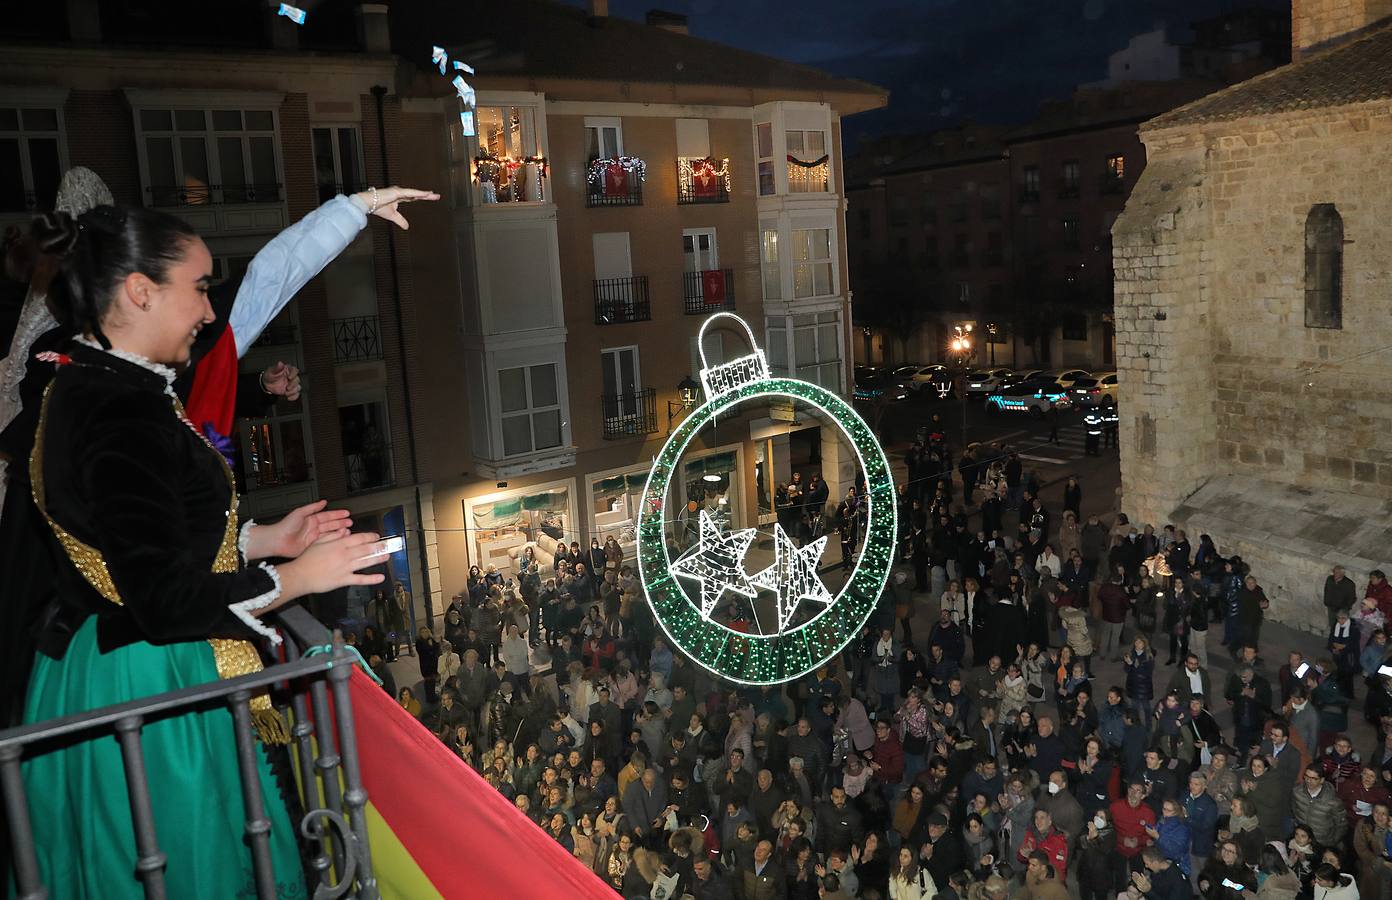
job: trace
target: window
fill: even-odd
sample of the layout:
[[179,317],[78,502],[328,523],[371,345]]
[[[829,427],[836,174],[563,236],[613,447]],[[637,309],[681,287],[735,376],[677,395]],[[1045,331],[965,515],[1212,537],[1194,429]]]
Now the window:
[[963,233],[958,233],[954,235],[953,257],[952,263],[954,267],[961,268],[970,268],[970,250],[971,244],[968,235]]
[[1080,248],[1080,230],[1078,217],[1068,216],[1061,218],[1062,242],[1065,249],[1076,250]]
[[1063,317],[1061,331],[1063,340],[1074,341],[1086,341],[1088,337],[1088,326],[1087,317],[1083,315],[1071,315]]
[[[485,205],[502,202],[539,202],[545,199],[545,174],[536,123],[536,109],[524,106],[480,106],[476,112],[478,127],[478,158],[474,163],[474,177],[479,189],[479,201]],[[599,138],[601,145],[607,140],[618,143],[618,127],[615,123],[610,138]],[[597,132],[605,129],[589,128],[587,119],[587,132],[593,144]],[[592,151],[590,159],[597,158]]]
[[1314,205],[1308,214],[1305,227],[1305,327],[1340,329],[1342,325],[1342,262],[1344,235],[1342,219],[1334,204]]
[[348,492],[353,492],[388,486],[394,481],[387,414],[385,400],[341,406],[338,411]]
[[756,156],[758,160],[758,188],[760,196],[769,196],[776,193],[775,172],[773,161],[773,147],[771,123],[758,123],[756,127],[755,137],[756,147]]
[[761,252],[761,265],[763,281],[764,300],[781,300],[781,274],[777,228],[766,226],[762,229]]
[[28,211],[53,209],[58,186],[64,167],[59,111],[51,108],[0,108],[0,211]]
[[1080,168],[1078,160],[1068,160],[1063,163],[1061,171],[1062,183],[1060,190],[1060,197],[1069,198],[1075,198],[1079,196],[1080,190]]
[[796,363],[796,377],[818,384],[834,393],[841,391],[840,315],[836,311],[793,317],[794,333],[794,351]]
[[989,232],[987,236],[987,246],[985,256],[985,264],[988,266],[998,266],[1002,264],[1003,260],[1003,238],[1001,232]]
[[557,366],[553,363],[499,369],[498,378],[504,456],[512,456],[561,446],[562,435],[560,402],[557,379]]
[[922,196],[922,206],[920,216],[921,225],[935,225],[937,221],[937,213],[934,196],[932,192],[925,192]]
[[965,306],[970,304],[971,300],[971,284],[967,282],[958,282],[958,300],[959,304]]
[[1103,190],[1107,193],[1120,193],[1124,184],[1125,170],[1125,157],[1121,153],[1107,156],[1103,181]]
[[617,118],[606,119],[586,117],[585,122],[587,145],[587,160],[591,162],[599,158],[616,159],[623,155],[622,120]]
[[605,420],[634,418],[639,414],[639,394],[641,386],[637,346],[602,350],[601,357],[603,402],[603,413]]
[[939,266],[939,253],[938,240],[935,235],[930,235],[925,238],[923,258],[925,268],[932,270],[936,270]]
[[1032,165],[1023,167],[1023,176],[1022,193],[1021,200],[1026,201],[1038,201],[1041,192],[1042,180],[1040,168]]
[[244,486],[250,491],[304,482],[310,479],[310,451],[304,413],[307,396],[302,394],[294,403],[279,398],[265,416],[238,420],[238,458],[241,464]]
[[829,168],[825,133],[821,131],[802,131],[795,130],[785,132],[788,162],[787,167],[789,193],[810,192],[824,192],[828,190]]
[[828,296],[833,294],[830,232],[829,228],[795,229],[792,234],[794,269],[794,299],[800,299],[811,297]]
[[271,110],[203,109],[139,109],[137,117],[148,199],[151,206],[203,205],[213,203],[281,202],[275,113]]
[[322,204],[340,193],[347,195],[363,190],[366,182],[363,173],[359,132],[357,126],[329,126],[312,128],[312,143],[319,200]]

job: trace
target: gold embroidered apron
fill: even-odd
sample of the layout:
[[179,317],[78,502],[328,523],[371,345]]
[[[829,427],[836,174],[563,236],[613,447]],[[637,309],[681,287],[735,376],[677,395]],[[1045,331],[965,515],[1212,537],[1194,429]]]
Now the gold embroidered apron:
[[[118,605],[124,604],[100,552],[71,535],[50,516],[46,508],[42,461],[47,411],[52,384],[44,392],[29,468],[33,498],[70,560],[90,585],[104,598]],[[226,459],[188,420],[181,403],[176,397],[173,401],[174,411],[219,458],[231,491],[224,535],[211,567],[212,573],[223,574],[235,572],[240,568],[238,502],[234,476]],[[259,653],[251,643],[245,640],[210,638],[208,642],[213,652],[219,678],[228,679],[261,671],[263,667]],[[268,691],[264,689],[251,697],[250,706],[254,724],[261,741],[272,744],[287,744],[289,739],[288,727],[271,703]]]

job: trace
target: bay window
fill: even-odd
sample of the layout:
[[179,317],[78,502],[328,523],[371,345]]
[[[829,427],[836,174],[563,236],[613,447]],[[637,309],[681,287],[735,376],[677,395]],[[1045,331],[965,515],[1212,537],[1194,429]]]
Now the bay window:
[[794,298],[798,299],[833,295],[834,291],[832,275],[831,230],[827,228],[793,229],[792,237],[794,288]]

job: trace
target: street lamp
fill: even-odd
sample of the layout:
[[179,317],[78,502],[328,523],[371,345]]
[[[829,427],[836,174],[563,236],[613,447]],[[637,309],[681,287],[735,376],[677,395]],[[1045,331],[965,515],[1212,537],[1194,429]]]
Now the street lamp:
[[962,447],[966,448],[967,418],[967,377],[969,364],[974,355],[973,339],[972,335],[973,323],[967,322],[954,325],[954,331],[949,346],[954,364],[959,369],[960,385],[960,393],[962,405]]
[[697,401],[701,387],[688,374],[678,383],[677,388],[679,401],[667,401],[668,411],[669,433],[673,421],[678,414],[690,409]]

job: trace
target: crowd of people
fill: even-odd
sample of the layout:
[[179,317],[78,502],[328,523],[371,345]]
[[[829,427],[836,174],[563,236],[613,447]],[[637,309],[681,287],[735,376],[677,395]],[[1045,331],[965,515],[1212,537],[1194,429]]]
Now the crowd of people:
[[[403,687],[400,700],[485,779],[625,898],[948,898],[1264,898],[1291,900],[1391,897],[1392,680],[1383,675],[1392,586],[1376,571],[1362,590],[1338,567],[1323,586],[1330,630],[1324,655],[1263,654],[1262,624],[1268,603],[1257,576],[1239,557],[1222,555],[1207,534],[1193,544],[1183,530],[1082,515],[1081,487],[1070,478],[1060,508],[1049,508],[1017,454],[973,447],[954,463],[944,443],[928,434],[909,451],[909,477],[900,489],[900,554],[882,602],[859,640],[811,675],[785,686],[733,689],[667,646],[618,547],[572,545],[547,572],[525,558],[518,580],[478,571],[447,611],[442,641],[424,630],[417,646],[428,692],[442,692],[434,709]],[[1356,691],[1378,740],[1360,756],[1348,731]],[[820,529],[857,528],[838,506],[825,501]]]

